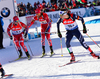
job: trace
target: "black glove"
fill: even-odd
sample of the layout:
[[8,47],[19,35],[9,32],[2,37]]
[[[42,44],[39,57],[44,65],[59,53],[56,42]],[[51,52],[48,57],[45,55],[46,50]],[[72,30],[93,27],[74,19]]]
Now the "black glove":
[[45,33],[45,35],[48,34],[48,30],[46,30]]
[[27,38],[27,33],[25,33],[24,36],[24,38]]
[[84,23],[83,26],[83,33],[87,33],[86,27]]
[[10,37],[11,41],[13,38],[11,35]]
[[83,28],[83,33],[87,33],[87,32],[86,28]]
[[60,31],[58,31],[58,35],[61,39],[62,37],[62,35]]
[[24,28],[23,33],[24,35],[26,31],[26,30]]

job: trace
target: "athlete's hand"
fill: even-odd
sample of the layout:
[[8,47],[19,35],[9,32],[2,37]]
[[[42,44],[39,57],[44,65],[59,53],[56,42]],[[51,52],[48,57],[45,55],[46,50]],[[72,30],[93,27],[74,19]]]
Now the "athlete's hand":
[[60,33],[58,33],[58,35],[61,39],[62,38],[62,34]]
[[24,38],[27,38],[27,33],[25,33],[24,36]]
[[58,35],[61,39],[62,37],[62,35],[60,31],[58,29]]
[[86,28],[83,28],[83,33],[87,33],[87,32]]
[[45,33],[45,35],[48,34],[48,30],[46,30]]
[[10,37],[11,41],[13,38],[11,35]]
[[31,24],[34,24],[35,21],[33,20],[32,19]]

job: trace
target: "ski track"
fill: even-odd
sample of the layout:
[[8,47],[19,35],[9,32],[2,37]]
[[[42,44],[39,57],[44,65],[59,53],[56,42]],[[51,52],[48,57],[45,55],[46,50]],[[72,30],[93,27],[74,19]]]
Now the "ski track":
[[[78,40],[74,37],[71,42],[72,48],[74,52],[76,59],[77,60],[81,60],[80,62],[71,64],[63,67],[59,67],[59,65],[62,65],[68,63],[70,60],[70,56],[68,53],[65,43],[65,33],[62,33],[63,37],[62,40],[63,54],[63,58],[61,55],[61,49],[60,40],[56,34],[51,35],[51,36],[53,47],[55,54],[54,56],[50,57],[50,51],[49,46],[47,40],[46,41],[46,53],[49,55],[42,58],[40,58],[42,53],[41,44],[41,38],[38,38],[30,40],[28,42],[34,55],[32,59],[31,60],[23,59],[11,63],[7,62],[15,59],[19,56],[18,55],[14,46],[14,44],[11,46],[6,47],[6,49],[4,49],[0,50],[0,62],[1,62],[6,73],[7,74],[11,74],[9,73],[15,74],[12,76],[4,79],[100,79],[100,60],[92,58],[88,51],[83,48],[80,44]],[[89,30],[87,33],[91,36],[92,39],[99,45],[100,45],[100,24],[89,24],[91,25],[86,25]],[[82,33],[82,34],[84,37],[86,42],[97,55],[100,55],[100,49],[89,37]],[[30,55],[32,55],[28,46],[27,42],[25,42],[25,44],[27,47],[29,51]],[[55,24],[52,24],[51,32],[52,30],[53,32],[53,28],[56,28]],[[79,29],[82,29],[82,27],[80,24],[80,22],[78,22],[80,26]],[[23,51],[23,56],[25,56],[25,54]],[[62,25],[61,25],[62,27],[64,26]],[[60,29],[63,30],[63,28]]]

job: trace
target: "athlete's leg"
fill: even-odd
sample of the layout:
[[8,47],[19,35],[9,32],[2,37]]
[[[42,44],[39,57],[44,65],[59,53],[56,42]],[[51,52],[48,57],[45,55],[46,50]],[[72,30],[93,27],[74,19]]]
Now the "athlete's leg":
[[94,58],[98,58],[99,60],[99,56],[95,55],[94,53],[88,45],[86,44],[84,39],[82,35],[78,29],[76,29],[75,31],[74,29],[74,34],[76,37],[80,42],[83,47],[90,52],[90,53]]
[[72,33],[70,32],[72,31],[67,31],[65,40],[67,49],[71,57],[70,62],[75,61],[75,57],[73,53],[72,48],[70,44],[70,42],[73,37]]
[[44,34],[46,27],[45,29],[42,25],[41,28],[41,39],[42,49],[42,53],[44,56],[45,52],[45,32]]
[[27,48],[24,43],[24,40],[21,34],[19,40],[20,44],[25,52],[27,57],[30,57],[30,55],[27,49]]
[[[55,53],[53,52],[52,41],[50,37],[50,36],[49,32],[47,35],[46,33],[46,37],[49,45],[50,46],[51,54]],[[50,32],[50,29],[47,31]]]

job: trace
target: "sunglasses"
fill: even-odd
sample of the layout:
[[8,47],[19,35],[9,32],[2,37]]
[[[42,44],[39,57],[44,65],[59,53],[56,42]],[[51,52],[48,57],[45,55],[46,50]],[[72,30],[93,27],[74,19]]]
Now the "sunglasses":
[[19,22],[19,20],[14,21],[17,22]]

